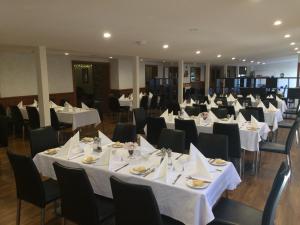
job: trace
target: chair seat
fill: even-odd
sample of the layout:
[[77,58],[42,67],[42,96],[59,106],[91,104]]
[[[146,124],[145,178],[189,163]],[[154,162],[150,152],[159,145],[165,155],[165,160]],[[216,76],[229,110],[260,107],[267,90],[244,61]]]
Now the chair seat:
[[218,222],[224,222],[225,225],[227,221],[229,224],[250,225],[261,225],[262,219],[262,212],[258,210],[238,202],[226,198],[222,198],[217,204],[215,208],[213,210],[214,215],[216,219],[208,225],[212,225],[221,224]]
[[270,152],[277,153],[285,154],[285,145],[280,144],[271,142],[265,142],[260,145],[260,151]]
[[291,128],[294,122],[295,121],[289,120],[291,121],[285,120],[284,120],[278,123],[278,125],[279,128]]
[[43,184],[45,192],[45,196],[46,204],[53,201],[58,199],[59,197],[60,199],[60,193],[58,184],[55,180],[51,179],[46,179],[48,180],[43,181]]
[[170,217],[163,215],[162,216],[162,220],[164,225],[184,225],[183,223],[176,220]]
[[98,195],[94,195],[96,196],[96,202],[98,210],[99,216],[99,221],[101,222],[112,216],[113,216],[114,212],[114,204],[112,199],[106,198]]
[[284,112],[284,114],[297,114],[297,109],[296,108],[294,109],[289,109]]

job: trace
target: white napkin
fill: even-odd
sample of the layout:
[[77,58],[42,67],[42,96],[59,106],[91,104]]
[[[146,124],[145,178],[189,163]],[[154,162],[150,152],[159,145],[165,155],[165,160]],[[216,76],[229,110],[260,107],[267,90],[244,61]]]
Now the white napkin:
[[269,103],[269,108],[268,109],[272,111],[277,111],[277,109],[273,104]]
[[273,97],[274,96],[271,95],[267,96],[267,99],[273,99]]
[[191,104],[195,104],[195,102],[192,98],[191,100]]
[[23,108],[23,101],[19,102],[17,106],[20,108]]
[[219,120],[216,116],[212,111],[209,111],[208,116],[211,122],[218,122]]
[[147,152],[153,152],[157,150],[156,148],[149,143],[146,139],[141,136],[140,137],[140,145],[141,149]]
[[140,92],[139,96],[141,99],[144,95],[142,92]]
[[49,104],[50,102],[50,108],[57,108],[58,106],[58,105],[54,103],[54,102],[50,100]]
[[80,145],[80,141],[79,132],[77,132],[71,139],[70,141],[69,139],[70,142],[68,154],[68,160],[70,160],[84,153],[83,149],[81,149]]
[[250,94],[246,96],[251,99],[251,102],[255,102],[256,101],[252,94]]
[[33,105],[32,103],[30,106],[35,107],[36,107],[38,106],[38,102],[34,99]]
[[152,179],[155,179],[164,178],[165,182],[167,180],[168,168],[168,158],[169,157],[165,156],[162,162],[155,171],[152,177]]
[[227,101],[231,101],[232,102],[236,100],[231,93],[230,93],[228,97],[227,96]]
[[212,100],[210,104],[210,108],[218,108],[218,107],[213,100]]
[[243,108],[239,102],[240,101],[236,101],[236,102],[234,106],[235,111],[237,112],[241,111],[239,110]]
[[183,108],[182,110],[182,114],[183,118],[189,118],[189,116]]
[[256,118],[251,115],[251,126],[254,128],[258,128],[259,127],[259,123],[256,119]]
[[129,96],[129,99],[133,99],[133,95],[132,92]]
[[209,169],[210,167],[207,159],[191,142],[190,147],[190,151],[189,156],[190,154],[190,160],[194,165],[194,170],[191,175],[198,176],[207,180],[210,181],[212,180],[212,176],[209,171]]
[[234,121],[234,116],[233,115],[228,119],[228,123],[233,123]]
[[150,99],[154,96],[153,95],[150,91],[149,93],[149,97]]
[[173,121],[174,119],[173,111],[169,114],[168,115],[168,119],[169,121]]
[[64,107],[69,108],[67,109],[73,108],[71,104],[66,101],[64,104]]
[[98,136],[101,140],[101,146],[107,145],[112,143],[112,140],[110,139],[104,134],[99,130],[98,132]]
[[82,102],[81,104],[81,108],[84,109],[88,110],[89,108],[86,104]]
[[245,123],[246,121],[246,120],[242,114],[243,113],[239,112],[237,118],[236,119],[238,123]]
[[266,111],[266,108],[262,101],[261,100],[257,106],[258,107],[264,108],[263,109],[263,111]]
[[118,99],[121,100],[125,99],[125,95],[124,94]]
[[100,166],[109,165],[110,158],[111,154],[111,150],[109,149],[104,149],[101,153],[99,157],[94,165]]
[[168,117],[168,109],[164,111],[164,113],[159,117],[164,117],[166,120]]
[[276,95],[276,99],[278,102],[282,102],[283,100]]

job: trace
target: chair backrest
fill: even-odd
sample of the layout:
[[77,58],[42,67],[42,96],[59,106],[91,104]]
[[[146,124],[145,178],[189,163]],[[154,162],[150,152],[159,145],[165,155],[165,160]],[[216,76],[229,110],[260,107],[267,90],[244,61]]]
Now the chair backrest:
[[299,120],[296,119],[293,124],[290,130],[289,131],[288,138],[287,136],[285,147],[285,153],[288,154],[289,154],[290,151],[295,137],[296,131],[298,130],[299,124]]
[[153,145],[157,145],[162,129],[167,128],[166,123],[164,118],[160,117],[148,117],[147,120],[147,141]]
[[32,159],[29,157],[22,155],[18,155],[7,150],[7,154],[13,170],[15,178],[17,193],[17,198],[31,203],[39,207],[44,207],[46,203],[45,200],[45,192],[40,175]]
[[197,146],[200,151],[208,158],[220,158],[226,160],[228,160],[228,137],[224,135],[219,134],[215,134],[199,133],[198,140],[198,144]]
[[185,108],[185,112],[190,116],[194,116],[195,108],[195,107],[190,106],[186,106]]
[[208,112],[207,107],[205,104],[193,104],[193,105],[196,109],[198,114],[204,112]]
[[11,116],[14,123],[18,123],[23,124],[24,122],[24,120],[21,112],[18,106],[10,106]]
[[158,106],[158,96],[157,95],[153,95],[150,102],[150,109],[156,109]]
[[211,108],[211,110],[216,116],[217,117],[220,119],[224,118],[228,118],[227,117],[228,112],[226,108]]
[[8,145],[8,136],[9,130],[8,132],[9,127],[8,124],[9,118],[7,116],[1,115],[0,116],[0,147],[7,147]]
[[166,107],[166,99],[165,95],[160,95],[159,98],[159,104],[158,104],[160,109],[165,109]]
[[143,95],[140,101],[140,107],[145,109],[146,111],[148,108],[148,98],[149,100],[148,95],[144,95],[144,97]]
[[219,108],[222,108],[227,109],[227,114],[232,115],[230,116],[234,115],[235,117],[235,111],[234,106],[219,106]]
[[240,136],[238,124],[231,124],[217,123],[215,122],[213,126],[213,133],[216,134],[226,135],[228,138],[228,156],[234,158],[240,158],[241,156],[241,149]]
[[227,98],[225,97],[216,97],[214,101],[215,101],[216,104],[218,101],[221,101],[223,106],[227,106],[228,105]]
[[54,109],[55,108],[50,108],[50,112],[51,124],[52,128],[58,131],[60,127],[60,123],[56,113]]
[[40,128],[40,120],[39,113],[36,107],[27,106],[26,108],[28,115],[30,127],[31,129],[35,129]]
[[255,117],[259,122],[265,122],[263,108],[259,107],[246,107],[246,109],[250,114],[251,115]]
[[239,103],[243,106],[245,104],[247,106],[251,107],[252,105],[251,98],[238,98]]
[[120,109],[120,104],[118,98],[114,97],[115,96],[110,96],[108,100],[109,108],[112,112],[118,112]]
[[62,215],[67,219],[78,224],[82,224],[95,225],[99,224],[99,217],[97,204],[93,189],[91,185],[87,175],[84,169],[80,168],[74,168],[66,167],[56,162],[53,165],[61,192],[61,199]]
[[49,126],[50,127],[45,127],[36,129],[34,130],[30,130],[29,135],[30,144],[31,150],[31,156],[32,158],[37,154],[48,149],[55,148],[59,146],[57,133],[53,128]]
[[277,173],[273,183],[272,188],[265,205],[262,218],[262,222],[261,225],[273,225],[274,223],[276,211],[277,206],[281,196],[289,178],[290,174],[290,169],[287,162],[285,160],[281,165]]
[[116,142],[117,141],[124,143],[127,142],[135,142],[136,140],[136,126],[132,124],[124,123],[118,123],[115,128],[114,131],[112,141]]
[[146,124],[147,120],[146,113],[144,108],[137,108],[133,109],[133,112],[135,120],[136,128],[136,132],[139,134],[144,134],[144,130],[143,130]]
[[190,147],[190,143],[193,143],[194,146],[197,146],[198,142],[198,134],[196,125],[194,120],[187,120],[175,119],[175,129],[177,130],[181,130],[185,132],[185,148],[187,151]]
[[127,183],[122,181],[115,177],[111,177],[110,180],[113,197],[116,212],[115,213],[115,217],[116,225],[163,225],[162,219],[159,210],[155,197],[152,191],[151,187],[147,186]]
[[158,143],[158,148],[168,148],[172,149],[173,152],[183,153],[187,153],[188,152],[185,148],[185,133],[184,131],[169,129],[164,128],[161,132]]
[[[247,121],[250,121],[251,119],[251,114],[248,110],[244,109],[240,109],[240,111],[239,111]],[[259,116],[257,115],[253,117],[257,118]]]
[[173,114],[175,115],[178,115],[178,111],[182,110],[181,109],[180,106],[178,102],[170,102],[168,105],[168,110],[170,114],[173,110]]
[[0,105],[0,115],[4,116],[8,115],[6,113],[6,111],[5,107],[1,104]]

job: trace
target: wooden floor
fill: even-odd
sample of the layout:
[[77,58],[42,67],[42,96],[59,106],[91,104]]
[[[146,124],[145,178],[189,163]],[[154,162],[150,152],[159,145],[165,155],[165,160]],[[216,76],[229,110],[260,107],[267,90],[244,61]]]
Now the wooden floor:
[[[286,157],[269,153],[263,153],[261,168],[258,175],[258,176],[251,175],[250,172],[246,173],[244,180],[237,189],[229,194],[230,198],[240,201],[253,207],[258,209],[263,210],[265,202],[271,187],[276,172],[281,162]],[[277,211],[276,222],[277,225],[296,225],[300,223],[300,203],[299,199],[300,195],[300,147],[294,143],[292,149],[292,156],[293,168],[292,181],[288,185],[284,193]],[[6,149],[0,149],[0,225],[15,225],[16,207],[16,192],[13,174],[6,155]],[[38,208],[27,203],[23,203],[21,214],[21,225],[35,225],[40,224],[40,212]],[[27,140],[10,138],[9,147],[15,151],[25,154],[29,154],[29,144]],[[49,205],[47,208],[46,219],[46,224],[51,225],[58,225],[62,224],[62,219],[54,215],[54,205]],[[110,122],[104,122],[104,133],[111,137],[115,124],[110,119]],[[278,142],[284,143],[287,136],[287,131],[283,129],[279,131]],[[247,153],[247,159],[251,159],[252,155]]]

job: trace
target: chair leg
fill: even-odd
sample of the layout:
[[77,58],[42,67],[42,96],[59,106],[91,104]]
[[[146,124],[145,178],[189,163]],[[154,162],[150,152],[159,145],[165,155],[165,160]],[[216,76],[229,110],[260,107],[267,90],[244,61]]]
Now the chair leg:
[[292,173],[292,166],[290,153],[288,154],[287,155],[287,160],[290,167],[291,175]]
[[239,163],[239,174],[241,177],[242,179],[242,158],[241,156]]
[[21,210],[21,199],[17,199],[17,208],[16,221],[16,225],[20,225]]
[[63,217],[63,225],[66,225],[67,223],[66,219]]
[[299,144],[299,132],[297,128],[296,131],[296,143]]
[[41,211],[41,225],[45,225],[45,208],[42,208]]

